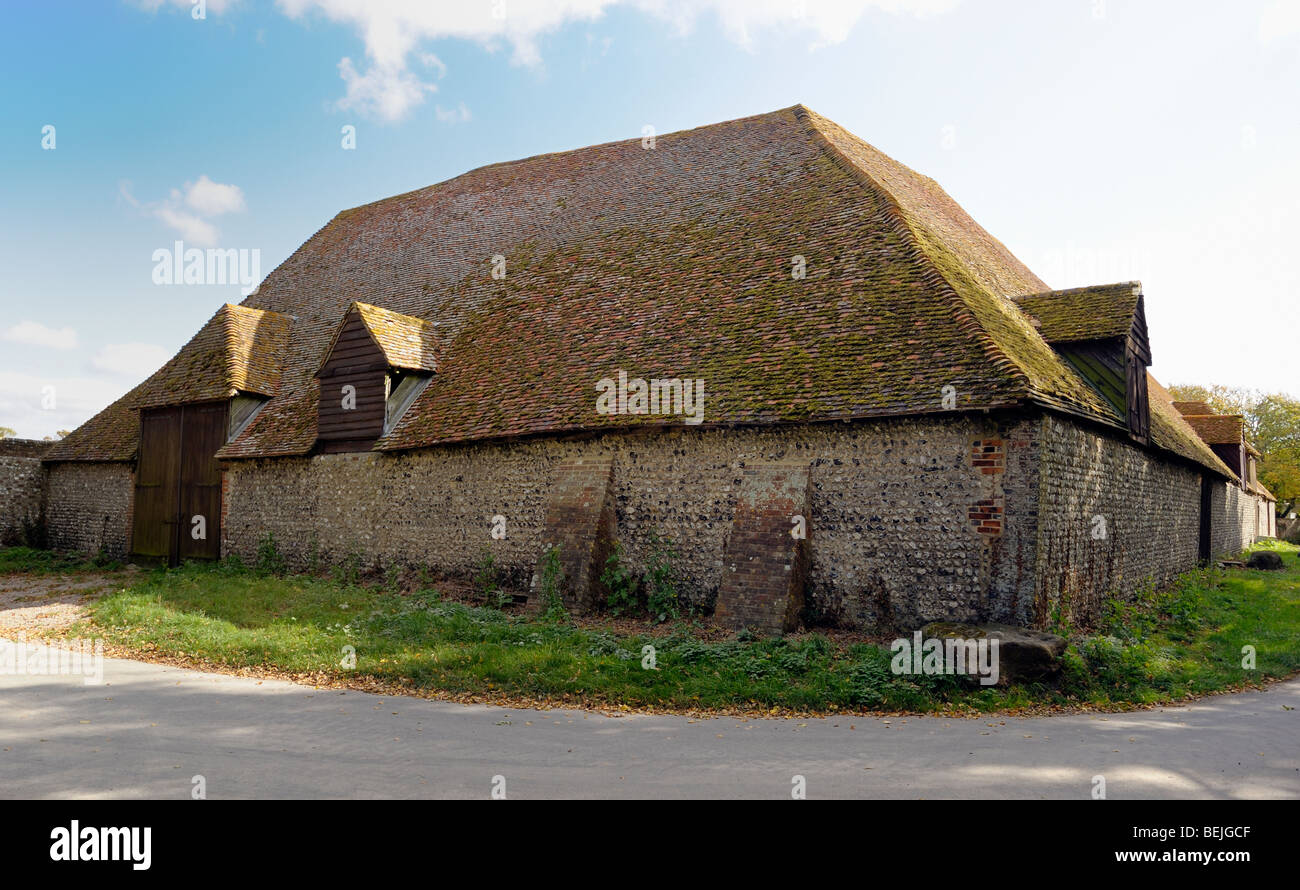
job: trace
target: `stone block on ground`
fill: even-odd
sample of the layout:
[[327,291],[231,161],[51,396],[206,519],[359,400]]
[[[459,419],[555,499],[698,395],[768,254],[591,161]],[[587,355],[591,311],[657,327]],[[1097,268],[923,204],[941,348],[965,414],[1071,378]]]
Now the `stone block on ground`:
[[1259,569],[1273,571],[1283,570],[1284,566],[1282,558],[1279,554],[1269,551],[1258,551],[1250,554],[1246,562],[1246,566],[1253,569]]
[[968,640],[998,639],[998,653],[999,685],[1020,681],[1045,680],[1060,671],[1060,657],[1065,651],[1068,642],[1060,636],[1028,628],[995,623],[971,624],[952,622],[933,622],[922,628],[922,638],[952,638]]

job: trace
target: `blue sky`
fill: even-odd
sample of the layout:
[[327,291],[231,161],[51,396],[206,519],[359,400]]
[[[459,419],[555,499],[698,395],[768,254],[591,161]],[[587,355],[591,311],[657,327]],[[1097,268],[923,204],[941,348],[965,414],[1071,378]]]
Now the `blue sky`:
[[[1144,281],[1156,373],[1165,383],[1202,381],[1300,393],[1295,348],[1300,336],[1300,260],[1294,247],[1300,204],[1300,1],[1160,2],[1153,0],[826,0],[461,0],[207,0],[198,19],[193,1],[20,2],[0,11],[0,409],[0,424],[36,438],[76,426],[159,366],[223,303],[241,300],[239,285],[155,285],[153,254],[175,243],[259,251],[263,277],[339,210],[433,183],[485,164],[640,135],[647,124],[662,133],[804,103],[943,185],[969,213],[1055,288],[1136,278]],[[342,127],[356,127],[356,149],[342,149]]]

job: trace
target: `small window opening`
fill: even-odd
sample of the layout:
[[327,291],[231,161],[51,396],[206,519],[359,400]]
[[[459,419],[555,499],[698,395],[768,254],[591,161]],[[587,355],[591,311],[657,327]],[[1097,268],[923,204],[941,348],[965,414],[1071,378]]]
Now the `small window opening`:
[[385,436],[393,429],[406,411],[432,379],[432,375],[427,373],[395,370],[387,376],[387,393],[384,432]]
[[241,393],[231,398],[230,404],[227,442],[233,441],[253,420],[269,400],[261,396]]

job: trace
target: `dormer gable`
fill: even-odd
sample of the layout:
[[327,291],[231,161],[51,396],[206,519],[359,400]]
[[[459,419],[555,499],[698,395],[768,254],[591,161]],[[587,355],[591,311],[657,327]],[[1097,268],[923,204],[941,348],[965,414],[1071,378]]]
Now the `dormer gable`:
[[1150,405],[1147,370],[1151,363],[1151,352],[1145,316],[1144,301],[1139,281],[1053,291],[1014,298],[1017,304],[1047,343],[1114,408],[1135,441],[1146,444],[1150,441]]
[[433,325],[423,320],[364,303],[353,302],[335,332],[316,375],[319,385],[317,444],[320,451],[328,453],[371,450],[375,442],[393,428],[436,372],[436,342]]

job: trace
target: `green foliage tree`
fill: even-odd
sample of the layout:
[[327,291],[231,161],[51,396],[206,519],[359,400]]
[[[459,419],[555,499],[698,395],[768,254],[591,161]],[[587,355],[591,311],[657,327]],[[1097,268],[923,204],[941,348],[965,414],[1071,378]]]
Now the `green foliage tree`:
[[1183,401],[1206,401],[1216,413],[1244,415],[1248,440],[1261,452],[1257,473],[1259,478],[1278,498],[1278,511],[1282,516],[1291,511],[1300,500],[1300,400],[1285,393],[1266,394],[1244,388],[1215,385],[1180,384],[1169,388],[1173,399]]
[[1174,401],[1205,401],[1218,414],[1235,414],[1248,415],[1251,407],[1259,398],[1258,393],[1245,388],[1216,385],[1205,386],[1196,384],[1180,384],[1168,388]]
[[16,436],[16,431],[10,428],[6,427],[0,427],[0,438],[5,438],[12,437]]

